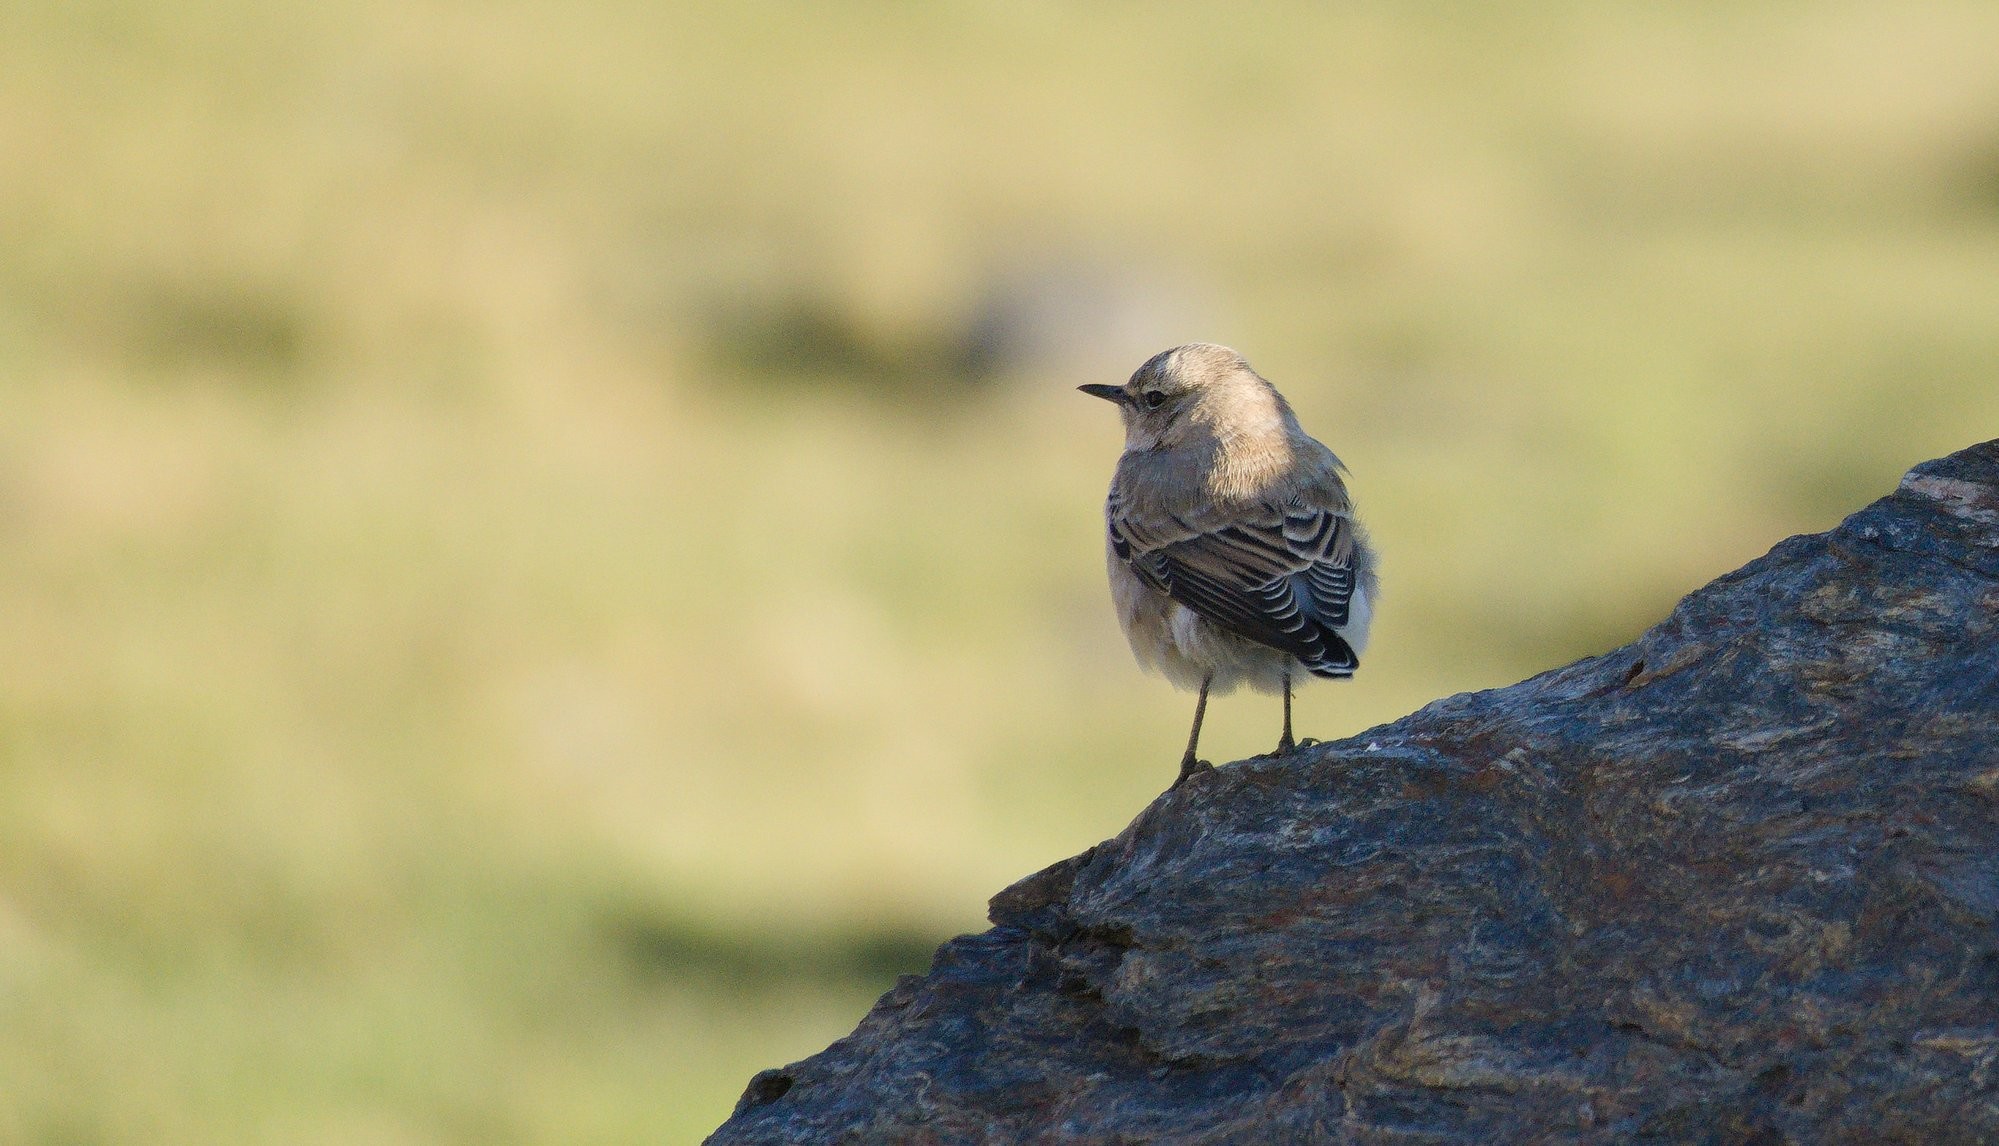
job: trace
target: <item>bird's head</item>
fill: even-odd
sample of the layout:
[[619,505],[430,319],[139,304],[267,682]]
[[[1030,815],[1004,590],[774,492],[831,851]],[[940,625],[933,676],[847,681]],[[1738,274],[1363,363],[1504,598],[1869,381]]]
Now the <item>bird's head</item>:
[[1124,385],[1089,384],[1077,389],[1119,405],[1130,451],[1176,446],[1199,437],[1234,436],[1267,428],[1281,432],[1289,410],[1276,392],[1234,349],[1210,343],[1194,343],[1163,351],[1145,362]]

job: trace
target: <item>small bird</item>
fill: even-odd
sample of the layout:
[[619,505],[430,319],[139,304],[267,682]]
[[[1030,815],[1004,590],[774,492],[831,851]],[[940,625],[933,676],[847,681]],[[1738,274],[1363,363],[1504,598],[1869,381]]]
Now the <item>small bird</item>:
[[1289,404],[1238,352],[1218,344],[1194,343],[1162,352],[1145,362],[1123,386],[1091,384],[1078,389],[1119,405],[1127,439],[1105,505],[1109,581],[1119,620],[1140,666],[1158,670],[1180,689],[1199,689],[1192,729],[1173,789],[1208,766],[1196,757],[1208,694],[1241,686],[1284,695],[1284,723],[1277,754],[1292,752],[1292,682],[1310,676],[1345,678],[1357,671],[1377,593],[1376,559],[1353,512],[1338,457],[1302,430]]

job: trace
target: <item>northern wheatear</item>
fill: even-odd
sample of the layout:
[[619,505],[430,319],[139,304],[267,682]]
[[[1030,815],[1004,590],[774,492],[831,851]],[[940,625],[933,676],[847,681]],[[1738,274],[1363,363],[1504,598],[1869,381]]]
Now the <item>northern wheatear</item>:
[[1141,666],[1159,671],[1178,687],[1199,690],[1193,725],[1174,788],[1206,766],[1196,755],[1208,694],[1241,686],[1284,695],[1284,725],[1277,753],[1292,751],[1291,693],[1294,677],[1351,677],[1366,640],[1376,588],[1375,562],[1342,480],[1343,465],[1329,449],[1303,431],[1286,400],[1236,352],[1221,345],[1194,343],[1159,353],[1141,366],[1124,386],[1093,384],[1078,389],[1119,405],[1127,438],[1106,502],[1108,572],[1117,616]]

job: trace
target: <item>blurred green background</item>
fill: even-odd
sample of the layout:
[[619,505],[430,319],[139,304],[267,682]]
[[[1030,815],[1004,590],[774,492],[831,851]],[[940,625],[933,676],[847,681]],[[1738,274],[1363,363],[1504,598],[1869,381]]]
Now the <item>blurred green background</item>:
[[[0,1141],[28,1143],[604,1143],[692,1141],[720,1122],[752,1071],[817,1052],[1009,881],[1118,831],[1171,777],[1191,703],[1129,662],[1103,590],[1098,505],[1120,442],[1113,413],[1071,387],[1121,379],[1154,349],[1201,338],[1239,346],[1343,457],[1385,560],[1385,596],[1366,672],[1302,696],[1301,733],[1344,736],[1457,690],[1498,685],[1631,638],[1699,583],[1886,492],[1906,466],[1999,432],[1999,7],[1984,3],[1144,5],[128,2],[0,3]],[[1214,707],[1204,748],[1219,761],[1268,749],[1277,702],[1238,696]]]

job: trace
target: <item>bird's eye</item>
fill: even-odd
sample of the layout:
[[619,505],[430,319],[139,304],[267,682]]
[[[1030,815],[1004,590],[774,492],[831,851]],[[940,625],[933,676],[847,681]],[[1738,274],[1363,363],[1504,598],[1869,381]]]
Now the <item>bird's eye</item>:
[[1144,392],[1141,397],[1144,404],[1148,409],[1156,409],[1165,403],[1166,396],[1163,392],[1156,390]]

